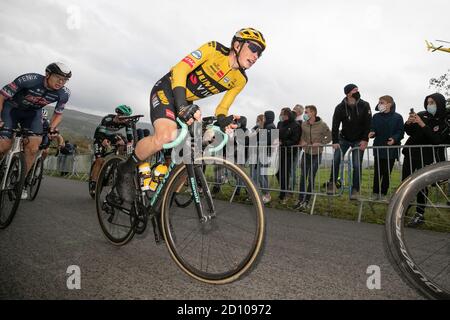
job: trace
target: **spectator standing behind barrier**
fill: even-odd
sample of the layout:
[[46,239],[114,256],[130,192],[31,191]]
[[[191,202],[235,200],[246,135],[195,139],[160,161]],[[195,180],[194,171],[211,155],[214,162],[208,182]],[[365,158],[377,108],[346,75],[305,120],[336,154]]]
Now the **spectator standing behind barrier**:
[[61,177],[62,176],[68,175],[72,170],[73,162],[73,157],[75,150],[74,145],[69,142],[69,140],[66,140],[64,146],[61,147],[59,151],[58,161],[58,165]]
[[396,108],[396,104],[391,96],[386,95],[379,98],[378,104],[375,110],[380,112],[373,116],[369,138],[375,138],[373,146],[378,147],[373,149],[374,157],[374,169],[373,196],[374,200],[384,200],[388,192],[390,181],[390,177],[395,161],[399,159],[399,148],[381,148],[388,146],[399,146],[404,135],[404,131],[403,126],[404,122],[402,116],[395,112]]
[[265,135],[262,136],[258,133],[258,148],[266,148],[266,152],[262,152],[265,158],[264,160],[259,158],[260,153],[258,149],[258,161],[257,166],[259,169],[257,173],[259,177],[261,185],[263,203],[266,204],[271,201],[271,196],[269,190],[268,172],[268,168],[272,165],[269,160],[272,158],[272,149],[274,142],[274,138],[277,134],[273,134],[273,130],[277,129],[274,124],[275,117],[275,113],[269,110],[264,113],[264,125]]
[[[333,168],[330,174],[330,183],[328,184],[327,193],[332,194],[336,193],[336,185],[339,175],[341,155],[344,156],[349,148],[359,148],[352,153],[352,162],[353,166],[352,179],[351,200],[356,200],[359,196],[361,168],[364,152],[368,144],[368,135],[370,130],[371,118],[371,112],[369,103],[361,99],[358,87],[354,84],[348,84],[344,89],[346,96],[340,104],[336,108],[333,116],[332,135],[333,147],[335,150],[333,164]],[[342,129],[339,135],[339,128],[342,123]]]
[[301,128],[295,120],[295,113],[289,108],[282,108],[280,115],[280,121],[278,124],[280,144],[280,154],[281,152],[279,170],[277,174],[277,177],[279,181],[281,191],[279,195],[279,199],[282,204],[285,204],[286,200],[286,190],[288,190],[288,185],[292,162],[298,150],[294,146],[298,145],[301,135]]
[[[444,143],[446,139],[445,134],[447,126],[445,121],[446,115],[445,107],[446,103],[445,97],[439,93],[435,93],[426,97],[424,103],[425,110],[418,113],[411,112],[408,119],[405,124],[405,132],[410,136],[404,145],[436,145]],[[402,180],[405,179],[415,171],[425,166],[436,162],[445,161],[445,151],[443,147],[425,147],[421,148],[403,148],[404,159],[402,171]],[[417,203],[421,205],[416,206],[416,212],[413,218],[407,226],[414,227],[424,223],[424,218],[426,199],[429,191],[425,189],[417,194]]]
[[[299,156],[301,148],[298,148],[297,152],[295,154],[291,168],[291,174],[289,184],[291,190],[295,190],[296,186],[297,176],[297,169],[300,167],[299,162]],[[298,124],[301,130],[303,121],[304,108],[302,105],[298,104],[294,106],[293,111],[294,112],[296,117],[295,120]],[[298,146],[300,143],[300,141],[298,141]]]
[[[302,134],[300,142],[304,152],[302,157],[301,164],[300,193],[298,201],[294,208],[296,210],[306,210],[309,206],[309,202],[313,188],[316,174],[322,159],[323,147],[320,145],[328,144],[331,140],[331,133],[328,126],[321,118],[317,116],[317,109],[314,105],[305,106],[304,120],[302,124]],[[308,178],[308,187],[306,188],[306,182]],[[307,189],[308,194],[304,194]]]
[[256,125],[251,129],[251,133],[249,134],[249,138],[250,143],[254,143],[254,136],[256,136],[256,145],[253,144],[249,146],[250,150],[249,149],[250,159],[251,176],[256,186],[262,188],[262,177],[260,173],[260,165],[258,156],[259,156],[258,150],[259,144],[259,138],[258,134],[264,127],[265,119],[264,114],[259,114],[256,119]]

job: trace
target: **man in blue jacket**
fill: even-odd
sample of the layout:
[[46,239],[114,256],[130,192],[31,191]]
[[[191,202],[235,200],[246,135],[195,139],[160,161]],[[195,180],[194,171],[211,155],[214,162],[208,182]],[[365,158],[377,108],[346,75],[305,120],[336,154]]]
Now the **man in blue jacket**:
[[392,96],[386,95],[379,98],[379,102],[375,110],[380,111],[373,116],[369,138],[375,138],[373,146],[378,148],[374,148],[374,171],[373,192],[375,200],[384,200],[388,192],[390,180],[390,176],[396,159],[399,160],[399,148],[389,148],[389,146],[399,146],[404,135],[404,124],[402,116],[395,112],[396,106]]

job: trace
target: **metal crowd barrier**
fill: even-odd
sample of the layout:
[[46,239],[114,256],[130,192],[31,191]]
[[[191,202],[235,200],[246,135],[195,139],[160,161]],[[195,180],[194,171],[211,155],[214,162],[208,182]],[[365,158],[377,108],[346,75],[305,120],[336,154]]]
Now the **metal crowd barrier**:
[[44,169],[47,174],[53,176],[64,176],[68,178],[76,178],[83,181],[87,181],[89,178],[89,173],[91,164],[94,155],[90,154],[66,155],[59,154],[58,156],[54,156],[50,155],[45,159],[44,164]]
[[[373,203],[389,203],[390,198],[402,181],[402,170],[404,166],[409,166],[411,173],[422,167],[441,161],[448,161],[450,158],[450,145],[414,145],[408,146],[404,145],[402,146],[373,146],[369,147],[364,151],[359,178],[359,183],[360,187],[358,199],[359,203],[358,216],[357,221],[360,222],[362,217],[364,205],[367,202],[374,213]],[[385,195],[382,191],[382,169],[387,171],[389,163],[385,158],[391,158],[398,154],[398,158],[391,164],[393,168],[390,173],[386,172],[388,180],[388,189]],[[350,152],[347,161],[348,165],[347,169],[348,175],[347,185],[352,191],[352,179],[354,172],[352,169],[353,161]],[[378,183],[379,188],[378,193],[374,193],[374,184]],[[359,148],[354,148],[350,151],[360,153]]]
[[[350,148],[346,155],[341,153],[335,158],[336,150],[330,145],[281,147],[253,146],[247,148],[245,156],[225,155],[229,160],[233,160],[240,165],[253,180],[262,193],[275,192],[289,194],[299,197],[301,195],[309,197],[310,209],[309,213],[313,215],[318,197],[326,197],[330,208],[332,198],[343,197],[346,192],[351,196],[354,175],[352,154],[357,153],[356,158],[360,156],[359,148]],[[405,159],[405,153],[419,152],[421,165],[425,166],[436,162],[450,159],[450,145],[418,145],[416,146],[386,146],[380,147],[370,146],[364,151],[360,169],[361,173],[359,177],[358,215],[357,222],[361,221],[365,203],[369,205],[374,213],[373,204],[381,203],[387,204],[391,195],[402,182],[401,172]],[[63,175],[69,178],[76,178],[84,181],[88,181],[90,168],[93,158],[93,154],[80,154],[73,156],[48,156],[43,164],[47,174],[54,175]],[[392,172],[388,174],[389,188],[385,198],[381,191],[380,171],[382,166],[380,160],[382,153],[399,153],[399,160],[394,161]],[[226,172],[216,172],[212,184],[221,184],[228,183],[234,179],[228,179]],[[244,186],[240,181],[234,181],[232,185],[233,191],[230,202],[234,200],[237,191]],[[378,183],[380,187],[377,195],[373,193],[374,178],[379,179]],[[308,179],[303,179],[307,170],[309,177],[315,176],[311,184],[311,190],[308,190]],[[339,161],[339,176],[335,175],[332,169],[336,161]],[[437,159],[436,150],[443,150],[444,159]],[[378,166],[378,172],[374,173],[376,161]],[[430,151],[432,155],[432,162],[428,161]],[[320,161],[315,155],[320,150]],[[338,187],[328,181],[337,181]],[[224,176],[219,180],[218,175]]]

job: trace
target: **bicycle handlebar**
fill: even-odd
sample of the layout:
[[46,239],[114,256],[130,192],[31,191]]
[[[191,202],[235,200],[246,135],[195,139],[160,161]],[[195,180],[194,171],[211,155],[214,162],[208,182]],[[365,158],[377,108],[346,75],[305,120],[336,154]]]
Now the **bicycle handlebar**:
[[221,127],[211,125],[206,128],[211,129],[217,134],[221,134],[223,138],[222,142],[217,146],[215,147],[209,148],[208,150],[210,154],[215,153],[223,149],[228,142],[229,137],[227,133],[223,132],[220,128]]

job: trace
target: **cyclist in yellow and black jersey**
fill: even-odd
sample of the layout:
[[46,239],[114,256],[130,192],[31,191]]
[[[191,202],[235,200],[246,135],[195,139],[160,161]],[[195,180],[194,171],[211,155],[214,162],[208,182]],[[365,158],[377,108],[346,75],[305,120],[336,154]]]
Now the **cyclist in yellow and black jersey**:
[[245,86],[247,82],[245,71],[253,66],[266,48],[266,42],[261,32],[252,28],[245,28],[238,31],[232,39],[231,48],[228,48],[217,42],[210,42],[189,54],[173,67],[170,72],[157,82],[151,91],[150,100],[150,109],[151,121],[154,127],[154,134],[139,141],[132,156],[118,167],[117,190],[122,201],[130,203],[134,200],[134,189],[129,187],[133,182],[133,171],[138,163],[162,149],[164,144],[171,142],[176,138],[177,128],[176,117],[178,117],[189,125],[195,120],[200,120],[201,114],[198,106],[194,105],[193,101],[227,91],[214,112],[218,119],[218,125],[224,130],[237,127],[231,123],[240,116],[228,115],[229,109],[235,98]]

